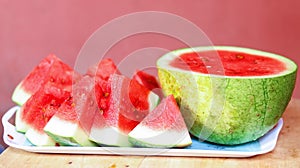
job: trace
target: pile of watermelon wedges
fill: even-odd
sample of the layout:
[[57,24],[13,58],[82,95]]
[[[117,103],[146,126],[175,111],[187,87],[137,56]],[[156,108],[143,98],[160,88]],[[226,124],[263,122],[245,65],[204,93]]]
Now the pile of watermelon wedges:
[[159,83],[154,76],[140,70],[135,73],[132,78],[122,75],[112,60],[108,58],[102,59],[99,63],[92,65],[87,70],[85,74],[80,74],[57,57],[52,54],[43,59],[18,85],[13,92],[12,99],[21,108],[16,112],[15,119],[16,130],[25,134],[26,138],[34,145],[39,146],[121,146],[132,147],[134,146],[145,147],[168,148],[173,147],[185,147],[192,143],[188,130],[173,95],[161,96],[157,91],[160,87]]

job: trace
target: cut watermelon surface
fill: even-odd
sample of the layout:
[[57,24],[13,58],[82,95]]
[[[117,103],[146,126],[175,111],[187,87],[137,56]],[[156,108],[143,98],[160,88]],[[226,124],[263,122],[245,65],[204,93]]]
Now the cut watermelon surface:
[[189,146],[192,142],[187,128],[178,106],[173,96],[174,95],[170,95],[162,100],[160,104],[152,111],[129,133],[129,142],[136,146],[143,147],[158,147],[162,148],[181,147]]
[[12,100],[19,105],[23,105],[28,99],[44,85],[49,82],[53,83],[56,87],[63,89],[69,90],[73,83],[77,81],[79,79],[81,75],[77,73],[70,67],[66,64],[62,62],[59,58],[52,54],[51,54],[45,58],[26,76],[18,85],[15,89],[12,96]]

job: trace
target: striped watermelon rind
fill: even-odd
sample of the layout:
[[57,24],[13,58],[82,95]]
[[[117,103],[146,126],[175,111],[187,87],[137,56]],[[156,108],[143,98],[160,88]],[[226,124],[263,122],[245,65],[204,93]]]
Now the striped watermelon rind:
[[[262,136],[274,127],[281,117],[291,98],[293,90],[295,86],[297,66],[294,62],[282,56],[267,52],[246,48],[226,46],[198,47],[177,50],[166,54],[157,61],[158,74],[162,89],[166,95],[173,94],[180,105],[180,107],[191,134],[203,140],[219,144],[232,145],[240,144],[255,140]],[[242,52],[274,58],[282,62],[286,65],[286,70],[274,75],[258,76],[230,76],[206,74],[182,69],[170,66],[169,63],[181,54],[195,51],[199,52],[209,50],[220,50]]]

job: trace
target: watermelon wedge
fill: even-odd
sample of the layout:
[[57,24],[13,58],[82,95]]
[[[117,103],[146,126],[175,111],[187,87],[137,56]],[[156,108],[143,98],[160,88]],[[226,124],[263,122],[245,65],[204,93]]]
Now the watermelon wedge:
[[71,85],[79,79],[80,79],[81,75],[77,73],[70,67],[66,64],[62,62],[59,58],[52,54],[50,54],[50,55],[46,57],[27,75],[17,86],[14,91],[12,96],[12,100],[18,105],[22,105],[36,92],[44,85],[48,82],[52,82],[55,86],[60,88],[69,90],[71,87]]
[[180,111],[178,106],[173,96],[174,95],[170,95],[163,99],[160,104],[143,119],[128,135],[129,139],[129,142],[135,146],[144,147],[168,148],[175,147],[183,147],[191,145],[192,143],[190,135]]
[[97,112],[90,133],[90,139],[95,142],[101,145],[116,146],[132,146],[128,141],[128,133],[151,111],[155,108],[159,101],[159,97],[155,94],[134,80],[132,80],[122,75],[114,74],[110,77],[109,81],[111,88],[110,98],[109,103],[108,109],[100,114]]
[[161,86],[166,95],[172,94],[177,100],[191,134],[200,139],[215,143],[227,145],[233,145],[245,143],[256,140],[273,128],[281,117],[291,98],[295,85],[297,70],[297,65],[291,60],[283,56],[268,52],[253,49],[230,46],[209,46],[207,47],[198,47],[182,49],[177,50],[167,53],[157,60],[158,73]]
[[29,141],[33,144],[37,146],[50,146],[56,144],[43,130],[44,127],[51,118],[56,112],[59,107],[63,102],[67,98],[70,96],[70,93],[59,88],[56,88],[49,83],[41,88],[33,95],[26,102],[20,109],[16,114],[15,125],[16,123],[16,130],[20,132],[25,132],[25,135]]
[[95,90],[96,101],[98,105],[99,111],[92,114],[82,112],[80,115],[79,120],[85,131],[89,134],[90,134],[94,119],[97,115],[101,115],[108,110],[109,106],[109,103],[111,95],[111,86],[109,80],[111,75],[115,73],[119,74],[120,73],[113,61],[109,58],[102,59],[99,63],[92,66],[87,70],[86,75],[91,77],[94,79],[93,83],[95,83],[94,92]]
[[[63,146],[95,146],[96,144],[91,142],[88,137],[88,135],[85,131],[80,123],[80,115],[91,115],[91,116],[95,115],[95,112],[99,110],[96,100],[94,85],[95,87],[94,79],[88,76],[85,76],[73,86],[71,97],[67,98],[58,109],[54,115],[49,121],[44,128],[44,131],[58,143]],[[84,121],[87,122],[92,122],[90,121]]]

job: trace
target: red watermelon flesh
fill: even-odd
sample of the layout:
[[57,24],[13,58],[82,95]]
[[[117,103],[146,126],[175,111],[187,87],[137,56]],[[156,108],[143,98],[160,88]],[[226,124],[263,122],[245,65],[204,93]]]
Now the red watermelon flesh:
[[[209,73],[223,75],[223,73],[227,76],[260,76],[271,75],[276,74],[285,70],[286,70],[285,64],[276,59],[264,56],[254,55],[247,53],[231,51],[220,50],[216,51],[211,50],[211,51],[185,53],[181,55],[170,63],[171,66],[187,70],[191,70],[195,72],[205,73],[207,74]],[[208,70],[217,66],[219,66],[214,64],[218,62],[219,58],[223,64],[224,71],[214,70]],[[214,56],[218,53],[218,57]]]
[[139,70],[137,70],[132,79],[137,81],[139,83],[147,88],[158,95],[161,98],[163,98],[163,93],[161,89],[160,85],[156,77],[146,72]]
[[139,83],[143,85],[150,90],[157,89],[155,88],[160,88],[159,82],[158,81],[156,77],[150,74],[140,70],[137,70],[132,79],[134,79],[139,82]]
[[184,121],[177,103],[173,95],[169,95],[161,101],[161,102],[157,107],[157,108],[153,110],[141,124],[151,129],[157,130],[161,129],[162,130],[173,129],[179,131],[185,130],[186,126]]
[[44,85],[49,82],[58,87],[64,90],[70,90],[73,83],[80,79],[81,75],[77,73],[70,67],[66,64],[62,62],[59,58],[52,54],[51,54],[45,58],[26,76],[20,83],[16,88],[11,99],[15,102],[20,105],[23,105],[29,98],[32,95],[36,92]]
[[120,74],[119,70],[118,70],[116,65],[114,64],[113,60],[109,58],[106,58],[102,60],[97,64],[90,67],[89,68],[86,73],[88,75],[94,77],[94,76],[106,81],[109,79],[110,75],[115,73]]

